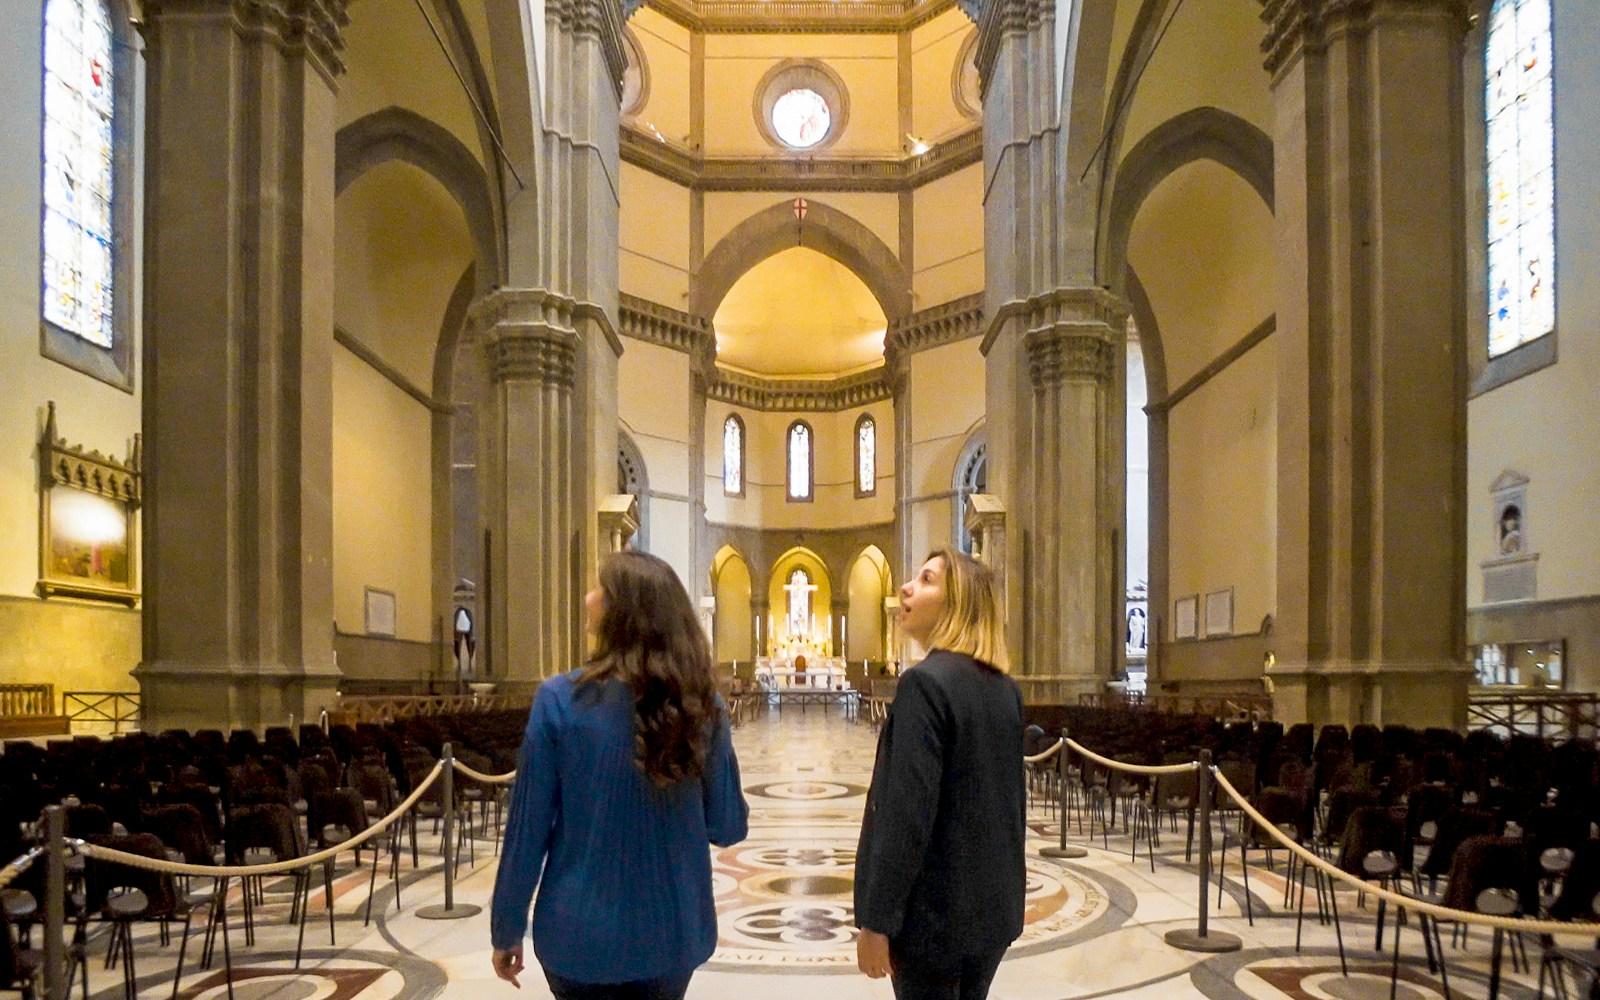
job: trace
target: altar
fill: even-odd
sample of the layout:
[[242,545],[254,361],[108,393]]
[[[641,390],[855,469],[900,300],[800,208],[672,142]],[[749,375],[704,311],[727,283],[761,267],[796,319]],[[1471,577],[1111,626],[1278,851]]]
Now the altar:
[[755,677],[758,684],[766,690],[808,689],[819,690],[842,690],[845,684],[845,668],[843,657],[819,657],[814,659],[803,655],[790,658],[761,657],[756,660]]

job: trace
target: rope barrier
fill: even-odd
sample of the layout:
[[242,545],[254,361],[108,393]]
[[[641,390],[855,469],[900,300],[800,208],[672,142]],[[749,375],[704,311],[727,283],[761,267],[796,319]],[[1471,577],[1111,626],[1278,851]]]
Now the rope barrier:
[[210,866],[168,861],[85,843],[79,846],[80,853],[96,859],[164,873],[192,876],[235,877],[276,874],[309,867],[363,844],[384,831],[414,806],[443,772],[444,762],[440,761],[420,784],[392,812],[344,842],[298,858],[256,865]]
[[501,775],[490,775],[477,771],[457,759],[453,761],[455,770],[468,778],[487,784],[509,784],[513,782],[517,772],[514,770]]
[[5,889],[12,882],[31,867],[38,858],[46,853],[47,848],[43,846],[36,846],[13,860],[0,869],[0,890]]
[[1051,758],[1060,751],[1065,742],[1062,738],[1058,738],[1056,742],[1046,749],[1035,755],[1024,755],[1023,759],[1024,763],[1036,763],[1044,761]]
[[1199,770],[1200,764],[1196,760],[1179,764],[1154,766],[1155,765],[1139,765],[1113,760],[1092,751],[1068,737],[1065,742],[1076,752],[1089,759],[1107,767],[1135,774],[1152,775],[1177,774]]
[[1383,888],[1347,872],[1305,848],[1270,822],[1245,799],[1220,771],[1213,768],[1213,778],[1251,820],[1304,862],[1345,883],[1405,909],[1425,914],[1435,919],[1534,934],[1580,934],[1593,935],[1600,931],[1600,922],[1584,921],[1556,921],[1514,917],[1501,917],[1450,908],[1399,892]]

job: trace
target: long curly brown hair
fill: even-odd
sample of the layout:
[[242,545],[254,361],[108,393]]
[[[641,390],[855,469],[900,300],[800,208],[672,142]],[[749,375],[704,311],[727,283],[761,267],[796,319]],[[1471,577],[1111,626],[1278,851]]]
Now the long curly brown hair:
[[679,578],[664,560],[644,553],[624,552],[609,556],[600,565],[599,578],[603,601],[594,650],[580,675],[579,684],[616,677],[630,687],[636,708],[635,766],[659,788],[699,776],[704,768],[713,721],[718,714],[709,646],[689,598]]

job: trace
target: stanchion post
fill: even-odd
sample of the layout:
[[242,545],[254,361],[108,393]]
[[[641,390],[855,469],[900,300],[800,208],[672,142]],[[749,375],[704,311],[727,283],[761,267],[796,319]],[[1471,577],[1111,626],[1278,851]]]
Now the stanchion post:
[[46,844],[48,849],[46,859],[45,906],[44,975],[45,993],[47,1000],[66,1000],[67,983],[63,935],[65,923],[65,860],[64,813],[60,805],[47,806],[44,812]]
[[1060,736],[1061,741],[1057,753],[1058,789],[1058,819],[1060,824],[1059,841],[1057,846],[1041,848],[1041,856],[1058,859],[1071,859],[1087,857],[1088,852],[1085,848],[1067,844],[1067,791],[1068,769],[1067,747],[1068,729],[1062,728]]
[[434,905],[420,908],[417,912],[418,916],[425,919],[457,919],[473,916],[481,912],[481,907],[473,904],[454,905],[454,882],[456,853],[455,834],[454,760],[452,743],[446,742],[443,747],[442,799],[444,850],[444,906]]
[[1196,930],[1175,929],[1166,933],[1163,938],[1170,945],[1181,950],[1211,953],[1238,951],[1242,946],[1242,940],[1235,934],[1209,931],[1209,881],[1212,846],[1211,809],[1214,792],[1212,758],[1210,749],[1201,749],[1199,756],[1199,766],[1196,808],[1200,833],[1198,876],[1198,918]]

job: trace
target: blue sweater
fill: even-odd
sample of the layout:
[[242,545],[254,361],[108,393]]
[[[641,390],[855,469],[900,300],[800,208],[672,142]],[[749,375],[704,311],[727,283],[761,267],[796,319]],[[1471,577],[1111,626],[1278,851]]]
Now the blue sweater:
[[726,847],[746,837],[748,811],[725,717],[716,722],[703,776],[659,790],[634,766],[634,706],[630,689],[618,679],[578,686],[575,672],[549,679],[539,689],[529,717],[511,801],[506,837],[492,900],[491,941],[500,951],[519,946],[527,929],[530,898],[539,886],[533,917],[534,951],[545,970],[578,982],[613,983],[687,973],[707,960],[715,949],[717,934],[708,843]]

